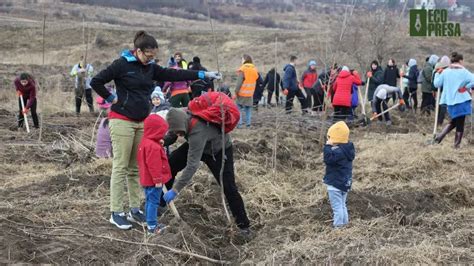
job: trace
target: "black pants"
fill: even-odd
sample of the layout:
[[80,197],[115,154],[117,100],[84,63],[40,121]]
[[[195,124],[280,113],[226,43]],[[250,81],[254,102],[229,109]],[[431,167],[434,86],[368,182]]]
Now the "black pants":
[[[311,88],[304,88],[306,95],[306,107],[309,111],[313,106],[313,102],[314,94]],[[314,101],[315,103],[315,98]]]
[[352,109],[351,107],[339,106],[334,106],[334,114],[333,121],[343,121],[350,117],[352,114]]
[[[387,100],[383,100],[376,97],[375,104],[374,102],[377,114],[379,114],[388,109]],[[387,112],[383,115],[385,119],[385,121],[390,121],[390,117],[389,112]],[[382,116],[379,116],[378,119],[379,121],[383,121],[383,120]],[[383,111],[382,109],[383,107]]]
[[[250,223],[246,213],[244,203],[235,183],[233,150],[232,146],[225,150],[225,154],[226,158],[224,166],[223,178],[224,192],[231,211],[239,228],[249,228]],[[184,143],[170,154],[169,161],[172,174],[172,178],[166,185],[167,189],[171,189],[176,175],[186,167],[189,147],[189,143]],[[208,167],[219,184],[219,180],[221,165],[222,153],[218,152],[213,156],[203,154],[201,159]],[[167,205],[162,197],[160,204],[162,206]]]
[[285,109],[288,112],[292,110],[293,106],[293,101],[296,95],[301,105],[304,114],[305,113],[307,112],[307,103],[306,99],[304,95],[300,89],[295,89],[297,90],[289,90],[288,92]]
[[426,113],[429,115],[434,108],[435,102],[435,100],[432,93],[427,93],[423,92],[422,95],[421,111],[422,113]]
[[[38,116],[36,111],[37,107],[37,100],[35,99],[32,104],[30,109],[31,113],[31,116],[33,120],[33,123],[35,128],[39,128],[39,123]],[[22,107],[20,98],[18,98],[19,106],[19,112],[18,123],[18,127],[23,127],[24,121],[24,117],[22,111],[23,110]],[[26,107],[27,102],[29,98],[29,95],[22,95],[25,106]]]
[[274,92],[275,92],[275,95],[276,103],[279,104],[279,91],[278,89],[274,90],[276,89],[270,90],[269,88],[268,93],[267,104],[269,105],[271,104],[271,100]]
[[[417,88],[410,88],[404,92],[403,97],[408,109],[414,108],[415,112],[418,106],[417,92]],[[411,102],[410,99],[413,99],[413,106],[411,106]]]
[[89,108],[89,111],[92,112],[94,111],[93,104],[92,93],[92,89],[84,89],[84,87],[80,87],[75,90],[75,94],[76,98],[75,100],[76,108],[76,113],[79,114],[81,109],[82,100],[85,94],[86,101]]
[[456,128],[456,132],[464,132],[465,120],[466,116],[461,116],[451,120],[450,123],[450,124],[452,128]]
[[315,111],[323,111],[324,99],[324,91],[320,90],[318,90],[313,92],[314,101],[312,110]]
[[447,110],[447,106],[443,104],[444,105],[439,105],[438,118],[438,126],[441,126],[443,123],[446,116]]

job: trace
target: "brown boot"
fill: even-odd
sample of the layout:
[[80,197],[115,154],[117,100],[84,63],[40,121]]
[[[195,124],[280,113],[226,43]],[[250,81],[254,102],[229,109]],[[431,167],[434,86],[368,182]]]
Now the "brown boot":
[[454,148],[456,149],[460,148],[461,141],[463,136],[463,132],[457,132],[455,133]]
[[450,131],[455,128],[454,124],[450,123],[436,136],[436,137],[434,141],[435,143],[439,144]]

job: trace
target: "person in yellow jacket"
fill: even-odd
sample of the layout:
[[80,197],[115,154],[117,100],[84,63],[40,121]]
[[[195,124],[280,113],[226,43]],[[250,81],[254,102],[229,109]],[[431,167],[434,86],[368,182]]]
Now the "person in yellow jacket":
[[236,88],[235,92],[236,96],[236,102],[239,108],[240,112],[240,119],[238,127],[241,127],[243,123],[243,112],[245,113],[246,125],[248,129],[251,124],[251,117],[253,102],[253,96],[256,86],[256,82],[258,78],[258,72],[254,64],[250,55],[244,54],[242,57],[242,65],[237,71],[238,79]]

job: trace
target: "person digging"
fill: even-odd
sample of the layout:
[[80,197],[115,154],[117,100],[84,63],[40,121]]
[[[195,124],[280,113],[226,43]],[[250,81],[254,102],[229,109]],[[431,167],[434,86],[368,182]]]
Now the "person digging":
[[[175,143],[178,137],[184,137],[187,141],[170,154],[169,161],[171,170],[172,178],[166,185],[169,191],[164,194],[162,201],[160,205],[165,207],[165,202],[169,203],[175,199],[180,191],[189,183],[198,169],[201,161],[205,163],[219,183],[222,155],[222,141],[221,128],[203,120],[194,117],[184,108],[171,108],[167,115],[167,120],[169,124],[169,130],[164,145],[167,146]],[[244,203],[235,182],[233,151],[233,147],[229,134],[225,134],[225,160],[223,174],[223,181],[224,193],[233,216],[242,236],[247,238],[251,237],[250,223],[245,208]],[[180,177],[175,178],[179,171],[183,171]]]
[[393,98],[395,96],[398,98],[399,102],[397,105],[400,111],[404,111],[405,105],[401,90],[400,88],[391,86],[383,84],[377,87],[374,93],[372,103],[372,107],[373,115],[371,120],[378,118],[379,122],[383,122],[382,112],[387,126],[393,125],[389,113],[389,109],[387,104],[389,99]]

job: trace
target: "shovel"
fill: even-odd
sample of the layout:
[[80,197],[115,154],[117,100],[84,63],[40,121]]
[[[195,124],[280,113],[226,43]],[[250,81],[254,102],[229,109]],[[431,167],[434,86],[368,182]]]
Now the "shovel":
[[388,112],[391,110],[395,109],[396,108],[401,104],[399,103],[398,103],[394,105],[386,110],[385,110],[382,112],[370,118],[371,122],[372,121],[375,119]]
[[[173,201],[171,201],[167,204],[169,205],[172,212],[173,212],[174,216],[180,220],[181,220],[181,218],[175,206]],[[165,185],[166,184],[163,184],[162,189],[165,194],[166,192],[167,194],[168,190]]]
[[25,108],[25,106],[24,101],[22,96],[19,96],[22,108],[22,115],[23,113],[24,123],[26,127],[27,133],[30,133],[29,127],[27,119],[27,115],[23,111]]
[[365,99],[362,98],[362,94],[361,90],[358,90],[358,95],[360,100],[363,116],[363,122],[362,122],[364,126],[368,125],[370,121],[367,117],[365,107]]

